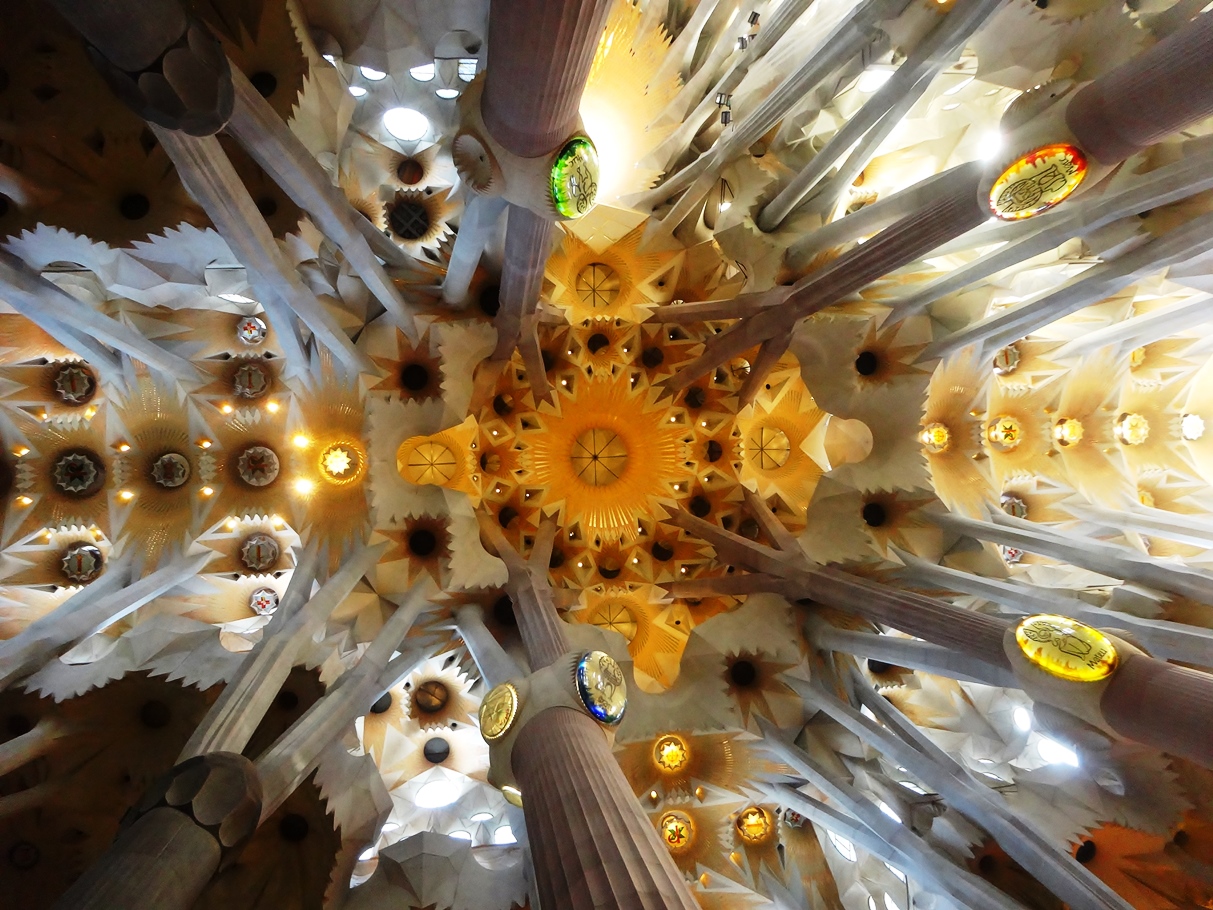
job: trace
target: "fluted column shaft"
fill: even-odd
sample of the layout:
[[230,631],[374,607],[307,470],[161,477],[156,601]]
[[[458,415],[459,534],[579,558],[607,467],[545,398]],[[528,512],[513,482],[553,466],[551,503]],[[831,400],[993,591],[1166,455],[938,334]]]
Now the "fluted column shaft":
[[54,906],[62,910],[190,910],[218,867],[222,849],[214,837],[185,814],[175,809],[162,807],[142,817],[83,874]]
[[177,41],[185,30],[187,22],[184,10],[178,0],[50,0],[51,4],[96,48],[118,67],[135,73],[153,64],[160,55]]
[[500,294],[500,310],[495,320],[499,338],[492,359],[507,359],[518,343],[523,319],[533,311],[539,299],[546,262],[551,248],[552,222],[526,208],[511,204],[508,208],[506,240]]
[[1213,49],[1213,16],[1206,13],[1198,16],[1182,28],[1084,88],[1077,94],[1066,113],[1067,124],[1085,151],[1100,162],[1111,165],[1155,143],[1189,124],[1213,114],[1213,68],[1209,62]]
[[1123,660],[1103,695],[1100,707],[1106,722],[1122,736],[1189,759],[1206,767],[1213,766],[1213,676],[1133,653]]
[[535,875],[541,906],[555,910],[673,910],[695,910],[696,906],[683,879],[626,782],[597,723],[586,714],[564,707],[553,707],[541,713],[523,728],[513,749],[513,770],[523,793],[527,829],[533,851]]
[[544,156],[568,137],[576,122],[582,93],[611,4],[608,0],[515,0],[489,5],[488,72],[482,102],[482,118],[495,139],[513,153],[525,157]]

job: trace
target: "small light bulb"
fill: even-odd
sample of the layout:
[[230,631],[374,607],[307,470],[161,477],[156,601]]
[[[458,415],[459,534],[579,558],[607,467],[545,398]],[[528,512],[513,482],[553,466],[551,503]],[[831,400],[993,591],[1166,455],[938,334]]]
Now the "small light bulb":
[[19,458],[23,457],[29,453],[30,449],[25,446],[17,446],[13,451],[14,455]]
[[280,406],[277,401],[272,401],[272,400],[266,403],[266,410],[271,413],[276,413],[280,410]]
[[311,442],[307,436],[302,434],[298,434],[293,437],[293,444],[298,448],[304,449],[310,446]]
[[224,403],[220,409],[223,414],[229,414],[233,412],[234,408],[230,403]]
[[17,498],[17,502],[23,506],[30,506],[33,502],[32,498],[22,495]]
[[304,495],[311,493],[314,489],[315,485],[312,481],[305,478],[301,478],[295,481],[294,487],[297,492]]
[[213,443],[208,439],[204,439],[199,440],[197,444],[200,448],[205,449],[209,449]]
[[226,529],[230,531],[235,530],[237,526],[237,522],[235,518],[229,518],[225,523]]
[[119,498],[123,501],[129,501],[133,499],[135,494],[129,490],[124,490],[119,493]]
[[207,497],[211,496],[214,492],[213,488],[209,486],[204,486],[200,491],[202,496]]

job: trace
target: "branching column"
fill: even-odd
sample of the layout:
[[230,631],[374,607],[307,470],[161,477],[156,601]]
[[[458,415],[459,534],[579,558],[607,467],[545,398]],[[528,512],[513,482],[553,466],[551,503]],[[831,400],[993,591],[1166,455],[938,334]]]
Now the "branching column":
[[[511,758],[511,768],[521,790],[538,892],[544,910],[593,910],[611,908],[622,910],[693,910],[697,906],[675,864],[644,813],[613,756],[608,739],[600,725],[586,713],[561,705],[538,712],[518,731]],[[491,518],[484,518],[480,527],[509,570],[508,588],[514,603],[520,632],[533,672],[548,667],[571,650],[552,599],[547,570],[556,527],[550,519],[541,526],[528,562],[515,551]]]

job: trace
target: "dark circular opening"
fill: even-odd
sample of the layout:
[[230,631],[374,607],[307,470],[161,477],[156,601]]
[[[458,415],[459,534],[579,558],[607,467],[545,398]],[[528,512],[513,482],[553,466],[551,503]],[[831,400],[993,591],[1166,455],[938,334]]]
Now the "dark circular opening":
[[501,395],[497,395],[493,401],[493,408],[495,413],[499,416],[506,416],[514,411],[512,406],[506,398]]
[[295,843],[300,842],[306,838],[309,832],[309,824],[306,818],[292,812],[283,817],[279,824],[279,833],[284,840]]
[[29,718],[22,714],[13,714],[8,717],[6,721],[6,728],[8,733],[11,737],[15,737],[23,735],[33,729],[33,725]]
[[684,395],[684,403],[687,407],[695,409],[701,408],[706,402],[706,393],[702,388],[696,387],[690,387]]
[[423,753],[425,758],[431,763],[438,764],[446,760],[450,754],[450,747],[446,740],[439,737],[435,737],[426,741],[423,747]]
[[751,540],[754,540],[758,538],[760,530],[757,520],[751,517],[747,517],[740,522],[738,526],[738,532],[741,536]]
[[432,554],[437,546],[437,537],[433,532],[427,529],[417,529],[410,534],[408,540],[408,546],[411,553],[419,557],[426,557]]
[[478,298],[478,305],[481,311],[486,315],[490,317],[495,317],[499,309],[500,303],[499,297],[500,289],[498,285],[489,285],[480,291]]
[[1175,833],[1172,839],[1174,844],[1180,847],[1184,847],[1189,841],[1189,836],[1188,832],[1182,829],[1178,829]]
[[1097,851],[1097,847],[1094,841],[1090,840],[1085,840],[1078,848],[1075,854],[1076,860],[1083,864],[1087,864],[1095,858]]
[[256,202],[256,206],[264,218],[269,218],[274,216],[278,209],[278,204],[276,200],[269,196],[259,198]]
[[390,229],[399,237],[405,240],[413,241],[418,240],[426,235],[430,228],[430,216],[424,205],[419,202],[408,200],[403,200],[392,205],[388,212],[388,221]]
[[152,700],[145,703],[140,710],[140,719],[143,725],[151,729],[158,729],[166,727],[171,722],[171,712],[169,707],[161,701]]
[[250,76],[249,81],[262,97],[269,98],[275,91],[278,84],[277,78],[271,73],[267,71],[260,71]]
[[603,333],[595,333],[587,340],[587,347],[591,353],[595,354],[610,344],[609,338]]
[[419,685],[413,696],[413,702],[422,713],[433,714],[445,707],[449,699],[449,691],[443,683],[437,680],[427,680]]
[[702,518],[706,517],[711,511],[711,504],[709,500],[702,496],[694,496],[689,503],[689,509],[692,514],[697,517]]
[[884,524],[887,519],[887,513],[885,508],[882,504],[875,502],[864,504],[861,511],[862,517],[865,523],[871,527],[878,527]]
[[510,626],[516,625],[516,618],[514,612],[514,607],[511,599],[508,595],[504,595],[495,601],[492,610],[495,621],[501,625]]
[[660,562],[666,562],[673,558],[674,554],[674,550],[669,546],[663,542],[657,541],[652,544],[651,550],[651,554],[654,559]]
[[856,357],[855,364],[855,369],[860,375],[867,376],[873,375],[879,367],[879,361],[876,355],[870,351],[863,351]]
[[299,697],[295,692],[288,690],[283,690],[277,696],[275,700],[276,707],[285,711],[290,711],[296,709],[299,704]]
[[150,210],[150,201],[147,196],[141,193],[131,193],[124,196],[119,203],[119,210],[123,217],[129,220],[138,220],[146,216]]
[[722,457],[723,453],[723,449],[719,442],[713,440],[709,440],[706,446],[706,457],[709,462],[714,463]]
[[751,685],[757,680],[757,670],[753,663],[748,660],[741,659],[734,662],[729,669],[729,676],[732,683],[739,687],[746,687]]
[[393,698],[390,692],[386,692],[378,698],[370,708],[370,712],[374,714],[382,714],[388,711],[391,707],[393,703]]
[[641,361],[644,366],[651,369],[660,366],[664,361],[664,353],[660,348],[654,347],[645,348],[642,354]]
[[561,567],[565,561],[565,557],[564,552],[557,548],[553,548],[549,560],[549,569],[555,569]]
[[1035,4],[1039,9],[1043,10],[1047,8],[1049,4],[1049,0],[1034,0]]
[[396,171],[397,176],[401,183],[411,186],[420,183],[424,176],[424,169],[420,162],[412,158],[405,158],[399,164]]
[[868,659],[867,664],[869,671],[874,674],[883,674],[888,672],[892,669],[892,665],[883,661],[872,659]]
[[977,864],[979,871],[986,875],[993,873],[997,865],[996,859],[991,855],[987,854],[980,857]]
[[546,372],[550,371],[555,366],[556,362],[555,356],[546,350],[541,350],[541,357],[544,370]]
[[38,864],[41,855],[38,847],[27,841],[19,841],[10,848],[8,855],[10,864],[15,868],[21,870],[29,870]]
[[601,577],[608,580],[618,577],[621,573],[621,566],[608,564],[598,566],[598,571]]
[[419,363],[408,363],[401,370],[400,378],[402,386],[407,390],[413,392],[419,392],[426,388],[430,380],[430,373],[427,367]]
[[519,514],[517,510],[511,506],[505,506],[500,512],[498,518],[499,523],[502,528],[506,528],[513,520],[517,518]]

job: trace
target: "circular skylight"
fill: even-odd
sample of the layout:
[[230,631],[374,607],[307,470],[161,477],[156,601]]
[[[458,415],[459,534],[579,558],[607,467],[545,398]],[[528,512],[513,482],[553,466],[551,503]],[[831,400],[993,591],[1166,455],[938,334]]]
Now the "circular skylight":
[[403,141],[416,141],[426,135],[430,128],[429,120],[420,112],[410,108],[396,107],[386,111],[383,116],[383,123],[386,130],[394,137]]

